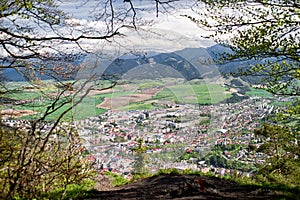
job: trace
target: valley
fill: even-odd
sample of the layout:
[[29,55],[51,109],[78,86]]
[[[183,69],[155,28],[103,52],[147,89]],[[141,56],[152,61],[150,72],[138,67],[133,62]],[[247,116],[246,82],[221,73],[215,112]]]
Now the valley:
[[[213,79],[196,79],[189,81],[178,78],[165,78],[152,80],[120,80],[118,84],[112,88],[104,90],[100,88],[110,84],[106,80],[89,91],[81,103],[74,107],[63,119],[64,126],[70,126],[76,128],[76,133],[85,147],[87,157],[97,170],[104,172],[109,171],[130,178],[133,173],[155,172],[161,169],[175,168],[181,170],[191,169],[223,176],[238,173],[249,176],[256,170],[255,165],[264,161],[264,155],[255,153],[248,148],[256,148],[262,145],[263,139],[254,137],[253,130],[261,125],[265,115],[274,112],[274,106],[272,102],[277,101],[275,97],[262,90],[252,88],[237,79],[222,79],[225,84],[215,83]],[[11,126],[33,120],[39,118],[52,101],[56,90],[52,82],[48,81],[45,87],[32,88],[19,82],[9,82],[11,88],[24,88],[17,95],[5,96],[15,100],[4,102],[2,109],[2,123]],[[52,122],[60,113],[50,115],[46,120],[50,127]],[[72,98],[74,91],[66,91],[64,98]],[[73,107],[72,103],[67,103],[62,108]]]

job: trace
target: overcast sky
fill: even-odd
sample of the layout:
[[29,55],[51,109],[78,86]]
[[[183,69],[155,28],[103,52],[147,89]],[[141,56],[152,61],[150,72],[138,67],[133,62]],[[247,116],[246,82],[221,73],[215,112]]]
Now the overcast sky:
[[[137,17],[154,22],[148,26],[143,26],[137,31],[130,29],[122,29],[121,32],[125,34],[127,37],[119,38],[115,38],[115,43],[110,44],[111,48],[118,43],[129,49],[149,51],[159,51],[161,52],[172,51],[190,47],[196,48],[199,47],[205,47],[213,45],[214,43],[203,38],[206,34],[205,30],[200,29],[197,25],[181,15],[195,15],[191,10],[191,6],[193,6],[193,1],[182,0],[167,7],[168,11],[167,14],[161,6],[160,9],[161,13],[156,17],[154,1],[146,0],[134,0],[132,1],[137,10]],[[96,12],[100,13],[103,9],[101,4],[96,5],[99,0],[95,1],[95,0],[84,1],[80,0],[61,0],[59,4],[60,8],[71,16],[74,21],[84,24],[87,23],[93,24],[93,26],[102,26],[101,22],[95,22],[92,16]],[[123,0],[117,0],[113,3],[116,8],[128,6]],[[142,8],[147,8],[149,11],[138,11]],[[90,43],[89,45],[94,45],[96,44]],[[98,44],[97,46],[103,46]]]

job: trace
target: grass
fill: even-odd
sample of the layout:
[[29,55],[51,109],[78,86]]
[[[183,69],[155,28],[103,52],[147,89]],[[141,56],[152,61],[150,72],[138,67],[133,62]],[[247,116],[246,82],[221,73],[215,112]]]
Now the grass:
[[153,99],[168,100],[172,100],[181,103],[202,104],[215,104],[220,102],[225,99],[230,97],[230,94],[224,93],[227,91],[226,90],[222,85],[218,84],[177,84],[179,85],[175,85],[167,87],[166,87],[156,95]]
[[118,187],[135,181],[141,179],[147,178],[160,175],[173,174],[185,174],[202,175],[204,174],[199,171],[187,170],[180,170],[173,168],[169,168],[171,169],[160,169],[155,173],[137,173],[133,174],[132,179],[129,179],[131,180],[125,178],[121,175],[116,174],[111,172],[106,172],[105,174],[110,176],[113,180],[113,185],[114,187]]
[[[152,98],[149,101],[137,102],[118,108],[120,110],[147,110],[156,108],[151,102],[154,100],[170,100],[179,103],[204,104],[216,104],[220,102],[225,99],[230,97],[230,94],[226,93],[226,89],[222,85],[218,84],[196,84],[180,83],[180,84],[168,86],[159,92]],[[116,91],[116,92],[97,95],[97,98],[110,98],[130,95],[134,91]],[[162,86],[162,82],[156,80],[152,81],[154,80],[146,82],[140,83],[141,82],[133,83],[132,84],[136,85],[138,89],[144,88],[144,89],[158,86]]]
[[110,98],[117,97],[126,96],[130,95],[134,93],[133,91],[117,91],[115,92],[107,93],[96,95],[94,96],[97,98]]
[[300,189],[300,187],[299,186],[295,187],[290,185],[291,184],[273,183],[269,182],[266,178],[261,175],[259,175],[254,178],[249,177],[245,177],[237,176],[229,177],[229,180],[231,180],[239,184],[240,185],[247,185],[258,186],[267,189],[283,192],[287,199],[299,199]]
[[72,184],[68,185],[66,189],[65,194],[62,193],[64,193],[64,189],[62,188],[58,188],[54,191],[49,192],[44,194],[44,199],[58,199],[56,200],[63,199],[67,200],[71,199],[75,199],[79,197],[81,198],[86,197],[88,197],[94,189],[93,190],[95,183],[93,180],[89,179],[87,180],[80,184]]
[[113,183],[114,188],[115,187],[121,186],[127,184],[131,182],[129,179],[127,179],[120,175],[110,172],[105,172],[105,176],[106,175],[110,176],[113,180],[112,185]]
[[151,103],[146,101],[144,102],[140,102],[132,103],[130,104],[119,108],[119,110],[151,110],[156,108],[158,108]]
[[145,89],[161,86],[163,86],[163,83],[161,81],[152,80],[138,84],[139,89]]
[[37,99],[41,97],[42,95],[42,93],[40,92],[31,92],[22,91],[18,92],[6,95],[6,97],[17,100],[28,100]]
[[[26,82],[11,82],[7,83],[7,87],[11,90],[17,89],[15,90],[17,91],[7,94],[1,96],[4,97],[16,100],[32,101],[33,102],[17,105],[13,105],[13,107],[9,105],[3,105],[1,109],[7,109],[11,108],[17,110],[34,110],[38,114],[22,117],[24,119],[38,119],[54,101],[53,97],[49,98],[51,92],[52,96],[56,93],[56,89],[53,81],[44,81],[42,88],[33,88],[31,92],[31,90],[21,90],[25,87],[32,86]],[[100,95],[86,96],[81,103],[74,107],[73,102],[67,104],[63,106],[57,111],[47,116],[46,121],[53,121],[57,119],[63,112],[71,107],[73,107],[70,112],[69,112],[63,117],[62,121],[68,121],[79,120],[87,118],[92,116],[96,116],[106,112],[106,110],[97,108],[96,105],[100,104],[103,100]],[[124,92],[122,93],[112,93],[103,95],[114,96],[119,95],[121,96],[127,94]],[[56,105],[57,106],[63,102],[62,98]],[[104,84],[109,85],[105,81]]]
[[[133,88],[144,89],[160,86],[168,85],[154,96],[154,97],[147,101],[131,103],[118,109],[121,110],[147,110],[157,108],[152,104],[153,100],[171,100],[177,103],[206,104],[215,104],[229,97],[230,94],[225,93],[225,88],[219,84],[191,84],[175,79],[164,79],[162,80],[155,80],[139,81],[132,83],[128,87],[129,90],[124,91],[122,85],[117,85],[115,88],[115,92],[100,94],[85,97],[83,102],[66,114],[62,121],[68,121],[84,119],[91,116],[96,116],[106,112],[106,110],[97,108],[96,105],[100,104],[105,98],[111,98],[131,95],[136,92]],[[39,114],[23,117],[26,119],[37,119],[53,101],[48,98],[43,96],[46,93],[55,92],[55,88],[53,87],[53,83],[50,83],[40,90],[33,91],[23,91],[8,95],[7,97],[18,100],[36,100],[35,102],[22,105],[18,105],[13,107],[15,109],[36,111]],[[71,103],[64,106],[56,112],[48,116],[46,120],[50,121],[55,120],[58,116],[72,105]],[[27,83],[10,83],[10,88],[22,88]],[[9,108],[4,106],[3,105],[3,109]],[[131,87],[135,91],[130,91]]]
[[156,96],[151,99],[158,100],[177,100],[176,96],[174,95],[170,89],[166,88],[165,87],[162,91],[158,92]]
[[[221,85],[217,84],[199,84],[179,84],[167,87],[166,87],[150,100],[172,100],[179,103],[206,104],[214,104],[228,98],[228,94],[224,94],[225,89]],[[71,110],[71,112],[67,113],[63,119],[63,121],[68,121],[84,119],[91,116],[96,116],[102,114],[107,110],[97,108],[96,106],[102,102],[104,98],[110,98],[130,95],[134,92],[130,91],[118,91],[116,92],[108,93],[85,97],[82,103],[81,103],[76,107]],[[14,109],[28,110],[32,110],[38,112],[38,114],[32,116],[22,117],[26,119],[31,118],[39,118],[40,116],[45,110],[47,106],[51,105],[52,101],[45,99],[40,102],[36,102],[18,106],[14,106]],[[138,102],[119,108],[121,110],[147,110],[157,108],[149,101],[144,101],[142,102]],[[12,94],[8,97],[15,99],[21,100],[38,99],[42,98],[42,92],[19,92],[21,93]],[[54,114],[49,115],[46,119],[50,121],[54,120],[64,111],[69,108],[73,104],[67,104]],[[154,81],[147,83],[135,83],[141,88],[148,88],[157,86],[161,86],[161,82]],[[49,89],[45,92],[54,91]]]
[[262,97],[266,98],[274,96],[273,95],[265,90],[261,89],[250,88],[250,91],[248,91],[247,90],[246,95],[253,97],[257,96],[258,97]]
[[[189,169],[185,170],[181,170],[174,168],[170,168],[166,169],[160,169],[155,173],[139,173],[133,174],[132,180],[127,179],[120,175],[110,172],[106,172],[105,174],[112,178],[112,185],[115,187],[119,187],[136,181],[141,179],[148,178],[155,176],[175,174],[176,175],[197,175],[202,176],[215,177],[226,180],[233,181],[240,185],[256,186],[266,189],[282,193],[284,195],[284,199],[299,199],[298,195],[300,191],[300,187],[291,187],[287,185],[279,184],[273,184],[262,179],[262,177],[258,177],[254,178],[238,176],[230,176],[230,175],[219,177],[210,172],[206,173]],[[80,184],[71,184],[67,186],[66,190],[65,195],[61,198],[64,192],[63,188],[58,188],[54,191],[49,192],[44,195],[44,199],[66,199],[87,198],[92,197],[95,193],[94,187],[95,183],[93,180],[89,179]]]
[[[101,103],[102,100],[94,97],[85,97],[82,102],[75,107],[63,117],[62,121],[69,121],[85,119],[92,116],[97,116],[107,111],[104,109],[100,109],[95,106],[100,103]],[[53,101],[51,100],[45,100],[41,102],[36,102],[22,105],[14,106],[14,109],[18,110],[32,110],[37,112],[37,114],[23,117],[21,118],[25,119],[37,119],[42,115],[40,114],[45,112],[47,107],[50,106]],[[60,108],[60,109],[52,114],[49,115],[46,119],[46,121],[53,121],[57,119],[64,111],[73,106],[72,103],[68,103]]]

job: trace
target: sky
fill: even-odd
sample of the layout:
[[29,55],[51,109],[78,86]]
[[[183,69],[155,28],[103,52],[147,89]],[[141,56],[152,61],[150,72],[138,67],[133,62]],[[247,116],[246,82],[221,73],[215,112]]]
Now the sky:
[[[188,48],[206,47],[215,44],[212,42],[202,37],[207,35],[207,32],[197,26],[194,22],[190,21],[187,17],[183,17],[182,15],[195,15],[195,13],[190,10],[193,5],[193,1],[183,0],[175,2],[168,7],[168,12],[164,12],[162,7],[158,8],[163,12],[160,12],[156,18],[155,5],[151,0],[132,0],[133,4],[136,8],[137,14],[137,23],[141,22],[140,18],[152,23],[149,25],[138,26],[137,30],[123,28],[119,31],[126,36],[124,37],[116,37],[110,44],[99,42],[95,45],[95,41],[88,41],[86,45],[94,51],[96,50],[103,51],[103,48],[107,50],[113,50],[117,49],[123,51],[129,50],[134,51],[147,51],[168,52]],[[78,0],[60,0],[58,4],[60,8],[71,16],[70,20],[74,23],[87,24],[94,27],[104,27],[104,22],[93,20],[92,13],[103,13],[103,8],[104,4],[96,4],[99,0],[95,1],[95,0],[82,1]],[[117,0],[113,2],[116,10],[128,6],[123,0]],[[141,11],[142,8],[148,10],[146,11]]]
[[[101,57],[101,69],[105,69],[116,57],[120,57],[124,58],[124,54],[129,58],[136,55],[147,53],[148,56],[152,54],[178,51],[187,48],[193,48],[208,47],[215,44],[213,41],[202,38],[208,35],[207,32],[200,28],[192,21],[182,15],[187,15],[192,16],[196,14],[191,9],[194,5],[194,0],[181,0],[169,5],[166,12],[161,6],[157,17],[156,8],[153,0],[131,0],[136,10],[136,23],[139,24],[142,20],[146,21],[141,26],[137,24],[137,29],[122,28],[120,32],[126,36],[122,37],[115,37],[110,42],[104,41],[94,41],[96,40],[87,41],[84,45],[85,49],[88,49],[99,55],[95,56],[92,54],[86,57],[84,61],[84,66],[91,66],[95,66],[99,57]],[[94,20],[93,14],[98,13],[103,13],[103,9],[104,4],[96,4],[105,0],[87,0],[83,1],[77,0],[60,0],[59,7],[70,16],[69,22],[83,26],[90,26],[96,29],[101,29],[105,24],[103,20]],[[126,4],[123,0],[115,0],[113,4],[117,15],[118,11],[125,7],[128,9],[130,5]],[[86,68],[79,74],[86,75]],[[184,55],[179,55],[183,57]]]

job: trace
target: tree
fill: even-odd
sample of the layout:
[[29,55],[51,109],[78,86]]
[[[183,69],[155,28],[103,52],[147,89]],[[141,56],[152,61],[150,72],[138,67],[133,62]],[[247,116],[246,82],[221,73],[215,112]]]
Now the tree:
[[[114,36],[124,36],[121,32],[121,28],[137,28],[137,26],[145,23],[145,21],[140,19],[132,1],[124,1],[124,3],[118,3],[111,0],[100,0],[95,6],[94,21],[104,21],[104,25],[100,27],[84,25],[75,22],[68,16],[51,0],[42,1],[38,0],[15,1],[5,0],[0,2],[1,24],[0,33],[1,37],[0,42],[1,46],[0,67],[1,70],[8,69],[14,69],[21,73],[28,81],[37,78],[42,74],[46,74],[50,76],[58,77],[66,73],[66,64],[76,60],[82,53],[86,53],[91,50],[85,47],[86,40],[111,41]],[[154,0],[157,14],[158,14],[160,5],[165,10],[172,1],[164,1]],[[143,10],[146,8],[141,8],[138,10]],[[57,65],[57,70],[53,67]],[[75,72],[71,70],[69,74]]]
[[[116,81],[103,87],[97,86],[99,79],[106,79],[106,77],[98,77],[94,74],[90,74],[82,80],[73,80],[81,66],[73,64],[88,53],[93,53],[86,43],[92,41],[111,43],[116,36],[123,37],[121,29],[135,29],[146,22],[137,17],[140,12],[148,9],[144,8],[135,9],[133,1],[118,2],[111,0],[99,0],[93,17],[95,21],[100,21],[103,26],[90,26],[75,22],[56,5],[60,1],[46,0],[2,0],[0,4],[0,102],[7,102],[11,107],[24,102],[12,98],[11,93],[21,92],[22,88],[10,88],[5,86],[9,77],[4,76],[6,71],[16,71],[34,88],[44,88],[43,77],[50,78],[55,82],[56,91],[55,95],[48,95],[41,90],[43,97],[42,105],[45,109],[38,118],[29,119],[25,124],[18,120],[19,126],[10,126],[6,123],[0,123],[0,188],[1,198],[7,199],[22,198],[42,198],[45,193],[53,192],[56,188],[61,188],[63,192],[60,198],[63,198],[67,188],[70,184],[79,183],[91,175],[89,170],[90,166],[84,157],[82,144],[73,126],[62,123],[63,117],[75,107],[94,89],[103,90],[114,87]],[[161,9],[167,9],[174,0],[153,0],[156,16]],[[55,113],[59,113],[53,121],[48,122],[46,118]],[[24,103],[33,103],[31,100]]]
[[89,178],[91,177],[91,166],[87,159],[83,157],[83,147],[78,141],[79,137],[75,136],[71,137],[65,134],[74,134],[73,130],[69,129],[67,133],[63,130],[51,135],[47,142],[44,137],[51,134],[33,134],[27,131],[7,128],[2,126],[0,133],[0,139],[1,143],[0,147],[1,151],[0,157],[1,159],[0,164],[1,168],[0,179],[1,180],[0,189],[1,193],[0,198],[3,199],[26,198],[30,199],[35,198],[40,198],[51,192],[62,190],[61,197],[65,196],[66,187],[72,184],[79,184]]
[[[268,157],[267,162],[272,164],[265,164],[260,167],[259,174],[261,174],[275,182],[279,182],[287,184],[291,184],[296,187],[299,183],[299,176],[300,164],[298,156],[300,154],[299,149],[299,132],[291,130],[291,128],[286,126],[278,125],[271,125],[266,123],[259,129],[254,132],[256,136],[268,138],[270,142],[266,142],[259,147],[258,151],[265,153]],[[278,176],[279,175],[279,180],[277,180]],[[280,178],[281,177],[285,177],[284,179]]]
[[[254,64],[248,68],[240,69],[240,75],[248,75],[261,77],[258,84],[263,85],[263,88],[274,94],[289,97],[297,97],[300,95],[300,43],[299,39],[300,31],[300,2],[295,0],[269,1],[262,0],[248,1],[233,1],[221,0],[217,1],[201,0],[199,4],[201,10],[196,10],[200,15],[199,19],[192,17],[189,18],[194,21],[204,28],[213,32],[209,37],[214,39],[219,43],[230,48],[232,53],[223,53],[221,62],[250,61]],[[300,102],[296,99],[290,101],[290,105],[282,109],[278,114],[270,116],[267,124],[264,124],[260,129],[256,131],[256,136],[262,136],[269,139],[265,143],[259,150],[271,154],[259,172],[264,174],[267,177],[274,180],[274,174],[288,178],[295,185],[299,184],[299,178],[293,178],[300,168],[299,141],[299,116],[300,112],[299,108]]]
[[143,142],[145,141],[141,138],[140,138],[138,139],[137,140],[137,147],[133,149],[135,157],[135,162],[133,167],[136,174],[141,174],[146,172],[146,147],[143,147]]
[[300,29],[300,21],[299,17],[300,9],[300,5],[298,1],[294,0],[272,1],[259,0],[255,1],[232,1],[222,0],[216,1],[200,0],[201,4],[196,12],[200,15],[199,19],[191,17],[189,17],[203,28],[213,33],[209,37],[214,38],[217,42],[231,48],[232,52],[223,55],[223,62],[243,61],[247,60],[259,63],[254,65],[249,69],[241,69],[241,72],[246,75],[258,76],[263,77],[260,83],[265,85],[268,91],[275,94],[290,95],[300,95],[299,81],[300,75],[299,67],[300,59],[299,55],[300,43],[299,39]]

